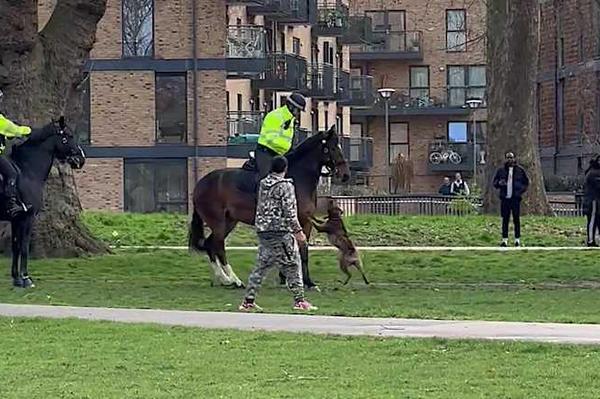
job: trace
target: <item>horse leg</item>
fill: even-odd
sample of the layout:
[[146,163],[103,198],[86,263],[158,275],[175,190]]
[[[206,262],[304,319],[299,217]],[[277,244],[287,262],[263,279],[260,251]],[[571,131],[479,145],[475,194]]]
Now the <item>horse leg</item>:
[[20,258],[21,274],[24,288],[31,288],[36,287],[34,283],[28,272],[28,260],[30,248],[31,239],[33,223],[33,216],[28,216],[23,220],[23,225],[21,239],[21,249]]
[[220,246],[216,243],[216,239],[214,233],[210,233],[212,234],[206,239],[205,244],[206,251],[209,258],[209,262],[211,267],[213,271],[213,275],[212,284],[216,283],[225,286],[231,286],[235,284],[231,279],[225,272],[218,259],[217,258],[217,252],[216,248]]
[[218,265],[222,267],[224,271],[232,281],[233,281],[237,288],[245,288],[245,286],[235,273],[232,268],[227,259],[225,248],[225,239],[228,235],[235,227],[237,225],[237,221],[227,217],[223,240],[219,240],[218,243],[222,244],[220,247],[216,248],[216,253]]
[[304,232],[306,236],[306,243],[300,246],[300,252],[302,263],[302,270],[303,280],[305,287],[309,289],[313,288],[319,292],[319,287],[310,279],[309,270],[309,253],[308,242],[310,238],[312,230],[312,224],[310,219],[302,226]]
[[19,265],[20,258],[21,244],[20,236],[21,226],[18,221],[11,221],[11,232],[12,254],[12,262],[11,273],[14,287],[23,287],[23,281],[21,277]]

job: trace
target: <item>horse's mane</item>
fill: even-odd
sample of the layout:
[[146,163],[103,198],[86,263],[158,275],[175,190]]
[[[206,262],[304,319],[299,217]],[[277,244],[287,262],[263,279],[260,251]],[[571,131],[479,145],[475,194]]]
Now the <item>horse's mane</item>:
[[29,135],[25,137],[26,141],[22,145],[32,144],[36,144],[44,141],[56,132],[53,127],[53,123],[50,123],[40,128],[34,128]]
[[285,155],[289,162],[296,161],[306,155],[310,151],[312,151],[315,147],[315,145],[319,144],[324,138],[324,134],[325,133],[321,132],[309,137],[303,141],[295,148]]

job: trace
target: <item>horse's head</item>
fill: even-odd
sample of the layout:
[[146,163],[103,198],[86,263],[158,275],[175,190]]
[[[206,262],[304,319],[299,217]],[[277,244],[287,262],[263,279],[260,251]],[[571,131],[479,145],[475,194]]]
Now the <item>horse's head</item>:
[[54,130],[55,143],[54,152],[56,158],[61,162],[67,162],[74,169],[82,169],[86,160],[84,151],[78,144],[70,128],[66,125],[64,116],[62,116],[56,121],[52,121],[52,126]]
[[350,169],[344,157],[342,149],[340,144],[339,137],[336,132],[334,124],[328,131],[321,133],[322,137],[321,144],[322,142],[322,157],[321,162],[330,172],[335,174],[343,182],[347,182],[350,177]]

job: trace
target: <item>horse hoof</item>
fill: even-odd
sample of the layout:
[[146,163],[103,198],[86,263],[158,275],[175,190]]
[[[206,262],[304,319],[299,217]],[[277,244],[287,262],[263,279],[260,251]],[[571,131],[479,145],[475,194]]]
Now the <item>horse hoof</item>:
[[12,283],[13,287],[22,288],[23,288],[23,280],[20,278],[14,278]]
[[320,292],[321,292],[321,290],[318,285],[314,285],[307,287],[307,290],[311,291]]
[[246,288],[245,284],[241,283],[235,286],[239,289],[244,289]]
[[22,283],[23,288],[34,288],[35,286],[33,280],[29,277],[23,279],[23,283]]

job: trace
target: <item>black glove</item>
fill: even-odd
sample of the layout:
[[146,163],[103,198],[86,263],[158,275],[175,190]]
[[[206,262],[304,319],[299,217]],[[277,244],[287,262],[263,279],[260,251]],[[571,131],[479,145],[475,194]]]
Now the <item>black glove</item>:
[[287,130],[289,128],[292,121],[293,120],[289,120],[285,121],[283,126],[284,130]]

